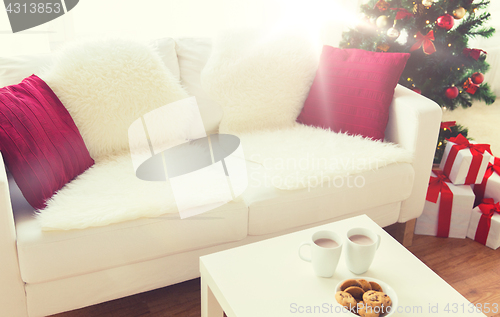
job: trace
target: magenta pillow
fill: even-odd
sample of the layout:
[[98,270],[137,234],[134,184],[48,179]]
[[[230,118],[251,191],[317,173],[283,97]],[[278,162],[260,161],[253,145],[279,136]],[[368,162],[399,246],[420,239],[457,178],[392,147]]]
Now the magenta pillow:
[[358,49],[341,49],[324,45],[317,73],[303,108],[296,121],[308,125],[330,129],[336,132],[345,132],[379,140],[383,140],[385,130],[388,120],[388,110],[393,98],[394,90],[403,71],[410,54],[406,53],[382,53],[366,51]]
[[32,75],[17,85],[8,86],[0,89],[0,148],[6,164],[27,201],[35,208],[40,209],[45,208],[45,201],[72,179],[94,164],[79,132],[70,115],[58,98],[46,83],[37,76]]

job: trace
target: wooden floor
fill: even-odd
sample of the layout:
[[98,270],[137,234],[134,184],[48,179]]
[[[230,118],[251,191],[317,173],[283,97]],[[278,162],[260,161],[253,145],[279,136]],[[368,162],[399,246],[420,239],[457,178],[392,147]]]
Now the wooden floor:
[[[471,302],[476,303],[497,303],[500,311],[500,249],[492,250],[469,239],[448,239],[416,235],[412,246],[409,250]],[[184,316],[182,317],[200,316],[200,280],[196,279],[187,282],[140,294],[65,313],[53,315],[59,317],[123,317]],[[486,314],[490,316],[500,316],[500,312],[495,314]]]

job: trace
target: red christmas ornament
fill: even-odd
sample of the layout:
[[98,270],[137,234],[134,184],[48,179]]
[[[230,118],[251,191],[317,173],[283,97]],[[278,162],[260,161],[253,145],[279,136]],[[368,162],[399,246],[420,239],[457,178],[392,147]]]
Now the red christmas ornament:
[[463,83],[463,87],[466,91],[467,92],[471,94],[475,94],[479,86],[479,85],[472,83],[474,82],[470,79],[472,78],[468,78],[464,84]]
[[438,17],[436,21],[438,26],[439,27],[444,29],[449,30],[453,27],[454,23],[454,19],[452,15],[448,14],[445,14],[445,15]]
[[482,73],[476,72],[472,74],[471,79],[473,83],[478,85],[482,83],[484,80],[484,75]]
[[458,88],[454,86],[450,87],[448,87],[445,91],[445,96],[450,99],[454,99],[458,96],[459,92]]
[[420,89],[416,87],[412,89],[413,91],[419,94],[421,94],[421,89]]

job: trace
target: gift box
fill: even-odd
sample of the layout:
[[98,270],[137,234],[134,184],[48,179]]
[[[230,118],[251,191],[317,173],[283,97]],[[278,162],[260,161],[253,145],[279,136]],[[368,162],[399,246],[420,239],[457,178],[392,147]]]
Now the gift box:
[[480,204],[484,198],[491,198],[496,201],[500,201],[500,158],[493,157],[488,165],[487,169],[482,182],[473,186],[473,190],[476,196],[475,206]]
[[475,198],[475,196],[470,185],[455,185],[439,170],[433,170],[430,180],[423,212],[421,216],[417,219],[415,229],[416,234],[430,235],[442,237],[464,238],[466,237]]
[[470,143],[463,135],[460,134],[456,137],[448,139],[448,141],[439,167],[454,185],[465,184],[480,184],[482,181],[490,160],[492,157],[490,147],[491,145]]
[[485,198],[483,202],[472,211],[471,217],[467,234],[467,237],[476,241],[493,249],[496,249],[500,247],[500,203],[496,202],[490,198]]

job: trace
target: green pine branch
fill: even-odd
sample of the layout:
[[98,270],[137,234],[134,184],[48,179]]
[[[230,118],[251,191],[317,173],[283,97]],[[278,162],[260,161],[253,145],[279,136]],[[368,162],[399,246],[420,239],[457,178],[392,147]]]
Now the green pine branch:
[[469,31],[466,35],[471,38],[474,38],[480,36],[480,37],[489,38],[493,36],[496,31],[495,29],[490,27],[491,28],[484,28],[472,31]]
[[472,32],[474,28],[477,28],[483,25],[486,21],[490,19],[491,15],[490,13],[483,13],[478,17],[477,18],[475,14],[469,14],[465,19],[455,30],[455,32],[466,35],[470,32]]

